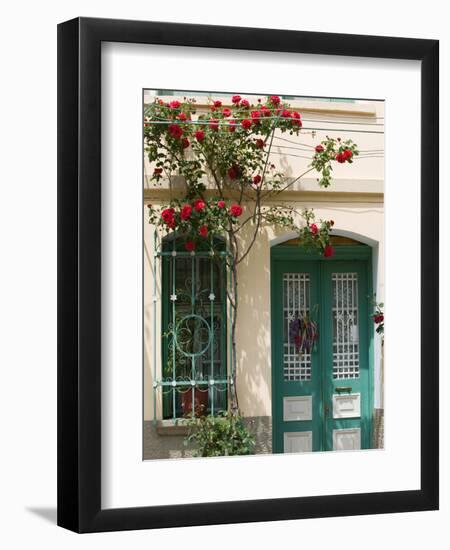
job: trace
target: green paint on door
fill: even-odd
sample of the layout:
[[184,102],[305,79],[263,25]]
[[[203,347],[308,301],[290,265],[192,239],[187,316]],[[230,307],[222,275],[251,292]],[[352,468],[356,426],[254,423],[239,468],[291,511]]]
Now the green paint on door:
[[[372,439],[373,393],[373,369],[372,350],[373,326],[370,322],[371,282],[371,249],[367,246],[338,246],[332,259],[305,252],[299,247],[281,245],[273,248],[271,253],[272,383],[273,452],[320,451],[337,449],[370,448]],[[318,324],[319,338],[311,354],[300,353],[289,335],[289,321],[307,310]]]

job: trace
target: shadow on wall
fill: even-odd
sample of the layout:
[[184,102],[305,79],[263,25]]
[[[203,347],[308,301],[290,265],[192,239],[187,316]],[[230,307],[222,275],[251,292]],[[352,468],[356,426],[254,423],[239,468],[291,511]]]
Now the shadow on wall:
[[250,253],[239,266],[238,277],[239,284],[238,288],[239,296],[237,336],[237,382],[239,405],[243,416],[271,416],[271,356],[270,297],[270,252],[269,237],[267,231],[263,228]]

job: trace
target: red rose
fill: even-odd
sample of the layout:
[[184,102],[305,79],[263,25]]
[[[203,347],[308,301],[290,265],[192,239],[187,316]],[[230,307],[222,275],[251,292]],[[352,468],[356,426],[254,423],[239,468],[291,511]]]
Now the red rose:
[[284,111],[283,109],[281,116],[284,118],[290,118],[291,116],[291,112],[289,110],[285,109]]
[[221,200],[217,202],[217,206],[220,208],[224,208],[225,206],[225,202],[222,200]]
[[241,96],[239,95],[233,95],[231,100],[232,100],[233,105],[234,104],[239,104],[241,100]]
[[170,124],[168,128],[169,134],[175,139],[180,139],[183,133],[183,129],[177,124]]
[[250,105],[248,100],[245,99],[241,101],[241,106],[245,107],[246,108],[250,107],[248,106]]
[[291,115],[294,120],[294,122],[296,125],[301,127],[302,126],[301,115],[297,112],[296,111],[292,112],[292,115]]
[[202,225],[199,229],[199,233],[203,238],[207,237],[208,233],[208,229],[207,225]]
[[240,205],[236,204],[233,204],[230,208],[230,214],[235,217],[238,217],[242,215],[243,209]]
[[166,209],[161,212],[161,216],[163,220],[170,228],[175,228],[174,210],[173,208],[169,208],[167,209]]
[[192,211],[192,207],[188,204],[186,204],[182,207],[181,212],[181,218],[182,220],[186,220],[190,218]]
[[352,158],[353,154],[352,150],[348,149],[345,149],[342,154],[343,154],[345,160],[348,160]]
[[209,122],[209,128],[214,131],[217,131],[219,127],[219,120],[217,119],[210,119]]
[[252,111],[251,114],[252,119],[254,123],[257,123],[259,121],[260,117],[260,112],[258,111]]
[[216,100],[216,102],[215,100],[213,104],[214,106],[214,107],[218,108],[222,106],[222,102],[220,100]]
[[379,315],[374,315],[374,321],[377,325],[378,324],[384,321],[384,315],[382,314],[377,314]]
[[253,177],[253,183],[257,185],[258,184],[261,182],[262,178],[259,174]]
[[236,121],[234,120],[230,120],[229,123],[229,130],[230,132],[234,132],[236,128]]
[[190,143],[188,138],[186,137],[182,139],[182,146],[185,150],[185,148],[189,147]]
[[344,163],[346,159],[343,153],[338,153],[335,158],[337,162],[342,163]]
[[233,166],[229,168],[228,173],[229,178],[233,180],[238,178],[239,174],[240,173],[239,168],[237,165],[233,165]]
[[261,108],[261,112],[263,115],[264,116],[270,116],[271,114],[271,110],[264,105],[262,105]]
[[169,219],[173,218],[174,213],[174,209],[172,208],[166,208],[168,209],[164,209],[161,213],[161,217],[162,217],[164,221],[167,221]]
[[228,108],[224,108],[222,111],[222,115],[225,117],[229,117],[231,114],[231,110]]
[[171,102],[167,105],[172,109],[178,109],[181,105],[181,103],[179,101],[175,100]]
[[155,168],[154,170],[154,174],[157,174],[158,175],[162,173],[163,172],[163,168],[162,168],[158,167],[160,168]]
[[310,227],[311,232],[314,236],[315,235],[318,233],[318,228],[316,224],[311,224]]
[[190,240],[185,242],[185,248],[187,251],[191,251],[195,250],[196,247],[195,242],[194,242]]
[[242,127],[247,130],[251,128],[252,123],[251,120],[247,119],[243,119],[241,122]]
[[194,135],[198,142],[203,142],[203,141],[205,137],[205,132],[201,130],[197,130]]
[[257,139],[256,139],[255,143],[257,148],[258,148],[262,149],[264,146],[264,140],[260,138],[259,138]]
[[177,118],[182,121],[186,121],[187,119],[187,115],[183,112],[181,112],[178,116]]
[[279,96],[278,96],[273,95],[269,97],[269,102],[276,106],[280,104],[281,100]]
[[318,153],[320,153],[324,151],[324,149],[323,145],[319,144],[315,147],[315,151]]
[[197,199],[194,203],[194,208],[197,212],[201,212],[206,206],[205,202],[203,200],[199,199]]
[[334,248],[330,245],[326,245],[323,251],[323,256],[326,257],[330,257],[334,255]]

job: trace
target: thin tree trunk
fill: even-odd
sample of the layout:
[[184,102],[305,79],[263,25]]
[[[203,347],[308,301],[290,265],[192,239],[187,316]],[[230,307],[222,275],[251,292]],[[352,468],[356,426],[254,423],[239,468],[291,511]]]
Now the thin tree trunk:
[[233,261],[232,268],[232,282],[235,306],[233,310],[233,316],[231,330],[232,352],[232,359],[234,367],[233,372],[232,405],[232,413],[238,413],[239,409],[237,390],[237,359],[236,336],[237,317],[238,309],[238,293],[237,270],[237,265],[236,261]]
[[232,316],[231,325],[231,360],[233,368],[231,375],[232,377],[232,384],[230,384],[230,407],[232,413],[237,414],[239,410],[237,391],[237,356],[236,335],[236,331],[238,307],[238,289],[237,268],[238,246],[237,239],[230,225],[229,234],[229,243],[232,260],[230,267],[231,283],[231,287],[230,289],[232,294],[231,309]]

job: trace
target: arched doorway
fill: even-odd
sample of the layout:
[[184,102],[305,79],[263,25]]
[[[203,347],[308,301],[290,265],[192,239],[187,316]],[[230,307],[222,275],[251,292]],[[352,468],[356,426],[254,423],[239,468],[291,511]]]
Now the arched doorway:
[[336,236],[331,240],[335,250],[334,257],[326,258],[316,253],[306,252],[294,238],[271,248],[272,384],[273,448],[274,453],[340,450],[353,450],[372,447],[373,401],[373,327],[370,321],[372,294],[372,247],[347,237]]

